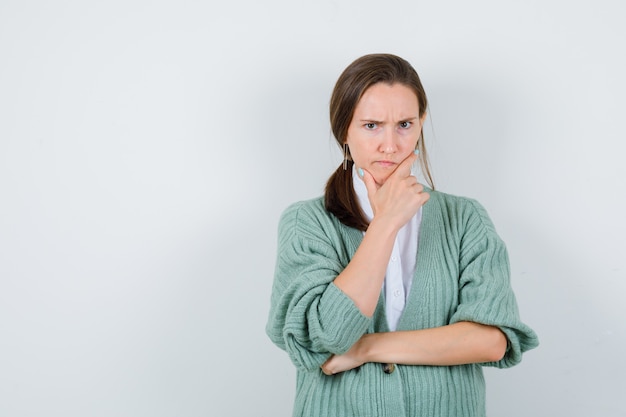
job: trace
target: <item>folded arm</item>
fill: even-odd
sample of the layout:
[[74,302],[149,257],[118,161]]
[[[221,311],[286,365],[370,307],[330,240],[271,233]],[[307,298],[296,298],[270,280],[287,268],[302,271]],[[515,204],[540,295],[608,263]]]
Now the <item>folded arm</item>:
[[365,363],[370,362],[390,363],[408,365],[421,365],[446,366],[499,361],[504,355],[507,348],[507,338],[499,328],[472,322],[460,322],[436,328],[420,330],[366,334],[345,354],[332,356],[322,366],[322,371],[329,375],[355,368]]

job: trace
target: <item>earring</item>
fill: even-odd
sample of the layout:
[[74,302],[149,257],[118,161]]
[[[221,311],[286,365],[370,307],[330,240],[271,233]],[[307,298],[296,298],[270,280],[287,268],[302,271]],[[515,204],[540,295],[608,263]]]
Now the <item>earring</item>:
[[347,170],[348,160],[348,148],[347,143],[344,143],[343,148],[344,154],[343,165],[343,169],[344,171]]

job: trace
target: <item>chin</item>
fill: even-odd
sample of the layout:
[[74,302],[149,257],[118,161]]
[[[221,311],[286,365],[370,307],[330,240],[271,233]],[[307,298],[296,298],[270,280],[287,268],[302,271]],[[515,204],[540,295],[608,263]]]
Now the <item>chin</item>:
[[389,176],[380,176],[378,177],[374,177],[375,182],[380,186],[381,186],[385,183]]

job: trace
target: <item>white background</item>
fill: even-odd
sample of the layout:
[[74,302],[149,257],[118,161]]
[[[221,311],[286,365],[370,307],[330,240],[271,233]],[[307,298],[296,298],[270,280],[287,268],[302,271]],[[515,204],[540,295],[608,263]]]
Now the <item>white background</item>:
[[331,137],[327,114],[330,91],[341,70],[360,55],[373,52],[395,52],[412,62],[421,76],[431,103],[426,135],[438,189],[475,198],[486,207],[510,250],[513,280],[523,320],[538,332],[542,346],[526,355],[521,365],[509,370],[487,370],[488,408],[490,416],[625,416],[626,327],[624,318],[626,209],[624,156],[626,7],[622,0],[463,1],[359,0],[203,2],[199,1],[0,1],[0,416],[288,416],[291,412],[296,374],[286,355],[270,343],[264,333],[273,271],[277,219],[288,203],[317,196],[340,158]]

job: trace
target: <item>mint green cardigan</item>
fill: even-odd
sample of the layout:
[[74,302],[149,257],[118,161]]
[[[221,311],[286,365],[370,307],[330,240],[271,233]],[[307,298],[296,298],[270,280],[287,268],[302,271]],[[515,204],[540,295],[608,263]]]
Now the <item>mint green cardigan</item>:
[[515,297],[511,288],[508,257],[505,247],[483,207],[473,200],[428,190],[431,198],[423,207],[416,272],[404,311],[398,324],[398,331],[431,328],[462,321],[471,321],[499,327],[508,337],[508,347],[504,358],[497,362],[456,366],[431,366],[397,365],[394,372],[386,374],[379,363],[367,363],[358,368],[331,376],[322,373],[320,367],[331,354],[345,353],[363,334],[388,331],[382,294],[372,318],[364,316],[349,297],[334,285],[333,280],[347,265],[363,238],[362,232],[344,225],[324,209],[323,198],[296,203],[284,211],[279,224],[277,258],[270,310],[266,331],[272,342],[287,352],[297,369],[296,395],[293,416],[313,417],[423,417],[464,417],[485,416],[485,388],[482,366],[510,367],[520,362],[522,353],[539,345],[536,334],[520,320]]

